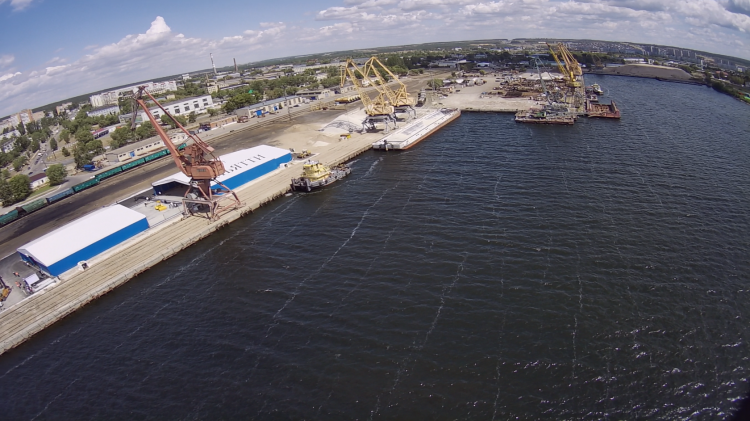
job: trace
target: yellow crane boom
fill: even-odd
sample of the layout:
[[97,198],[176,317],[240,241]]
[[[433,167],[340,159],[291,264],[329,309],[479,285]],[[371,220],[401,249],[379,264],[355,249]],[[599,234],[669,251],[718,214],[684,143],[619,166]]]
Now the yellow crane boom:
[[392,115],[395,111],[393,106],[385,99],[384,93],[378,90],[378,94],[373,101],[365,91],[357,75],[358,74],[371,85],[375,86],[365,73],[349,58],[341,70],[341,87],[344,87],[347,79],[351,80],[362,100],[366,114],[372,116]]
[[582,70],[580,65],[564,44],[558,42],[558,48],[566,64],[566,65],[573,75],[578,76],[582,76]]
[[[546,43],[549,49],[549,50],[556,62],[560,71],[564,76],[567,80],[568,86],[575,87],[580,87],[580,82],[576,78],[576,76],[568,63],[568,61],[561,51],[561,56],[562,54],[565,61],[565,65],[563,65],[550,44]],[[558,48],[563,44],[559,43]],[[580,65],[578,68],[580,72]]]
[[[412,107],[416,104],[416,100],[408,94],[405,84],[400,81],[397,76],[392,73],[377,57],[373,56],[365,63],[364,68],[365,74],[368,76],[373,75],[379,83],[376,88],[387,96],[391,104],[395,107]],[[384,70],[391,78],[399,84],[399,86],[395,91],[388,86],[387,82],[378,70],[378,66]]]

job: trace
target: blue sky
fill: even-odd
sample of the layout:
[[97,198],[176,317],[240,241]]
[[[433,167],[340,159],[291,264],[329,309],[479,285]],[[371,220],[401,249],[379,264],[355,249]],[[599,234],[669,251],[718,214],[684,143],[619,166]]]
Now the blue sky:
[[496,38],[547,37],[596,39],[664,44],[750,58],[750,0],[359,0],[257,1],[223,0],[209,1],[173,0],[112,2],[44,0],[0,0],[0,116],[82,94],[136,81],[210,67],[208,55],[212,51],[218,66],[231,65],[233,56],[240,63],[290,55],[421,42]]

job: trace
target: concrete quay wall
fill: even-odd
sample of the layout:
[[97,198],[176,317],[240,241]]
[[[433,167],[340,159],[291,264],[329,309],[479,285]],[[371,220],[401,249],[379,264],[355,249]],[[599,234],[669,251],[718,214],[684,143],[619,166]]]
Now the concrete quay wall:
[[[85,271],[76,273],[41,292],[33,295],[0,313],[0,354],[5,353],[56,322],[157,264],[169,258],[234,221],[289,191],[291,178],[300,176],[302,165],[291,165],[237,190],[238,197],[245,205],[240,209],[224,215],[221,220],[210,224],[206,219],[195,217],[179,220],[132,244],[124,246]],[[340,141],[314,158],[331,166],[345,162],[371,148],[371,144],[382,136],[378,134],[354,135],[351,139]],[[159,241],[152,241],[156,234]]]

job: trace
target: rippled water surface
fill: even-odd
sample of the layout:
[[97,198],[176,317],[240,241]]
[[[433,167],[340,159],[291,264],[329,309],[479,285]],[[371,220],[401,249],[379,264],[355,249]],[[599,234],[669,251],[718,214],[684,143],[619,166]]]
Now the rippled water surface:
[[588,78],[601,84],[623,111],[622,121],[581,120],[573,127],[540,127],[515,124],[510,114],[467,114],[417,147],[402,153],[367,153],[355,160],[353,175],[323,192],[285,197],[152,269],[0,358],[0,382],[4,419],[511,419],[638,419],[722,418],[747,391],[750,248],[750,108],[706,88],[626,78]]

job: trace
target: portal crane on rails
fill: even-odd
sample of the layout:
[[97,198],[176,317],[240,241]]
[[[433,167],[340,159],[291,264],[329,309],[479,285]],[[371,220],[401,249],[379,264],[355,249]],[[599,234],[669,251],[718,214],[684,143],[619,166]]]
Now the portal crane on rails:
[[[131,120],[131,129],[135,129],[138,106],[143,110],[159,136],[169,151],[178,169],[190,179],[188,188],[183,198],[184,211],[187,215],[204,214],[212,222],[218,220],[223,214],[240,208],[242,204],[234,191],[225,186],[217,179],[226,172],[223,162],[213,154],[214,149],[197,136],[190,133],[146,90],[146,86],[139,86],[132,99],[135,103]],[[150,99],[160,110],[172,120],[175,124],[192,142],[182,150],[178,149],[154,117],[146,103],[145,99]]]
[[341,81],[340,86],[344,87],[348,78],[355,87],[363,103],[365,112],[367,116],[363,122],[363,131],[370,130],[375,130],[375,123],[384,123],[386,132],[390,131],[390,126],[396,127],[395,107],[386,99],[386,94],[377,89],[378,95],[373,99],[365,92],[361,82],[357,75],[361,76],[362,80],[367,82],[370,86],[374,86],[374,84],[363,70],[359,67],[349,58],[341,69]]
[[[364,72],[369,78],[371,74],[377,80],[376,88],[387,96],[390,102],[394,107],[396,113],[409,113],[416,119],[416,112],[414,108],[416,100],[408,94],[405,84],[399,80],[397,76],[390,71],[377,57],[373,56],[364,64]],[[378,68],[382,68],[399,86],[395,91],[390,87]]]
[[[567,81],[567,86],[575,88],[579,88],[581,85],[580,81],[578,81],[573,69],[568,64],[568,62],[564,55],[562,55],[565,61],[565,65],[563,65],[551,45],[547,43],[549,50],[557,64],[560,71],[564,76]],[[557,48],[564,47],[560,42]],[[580,65],[578,68],[580,72]],[[560,50],[562,54],[563,50]]]

